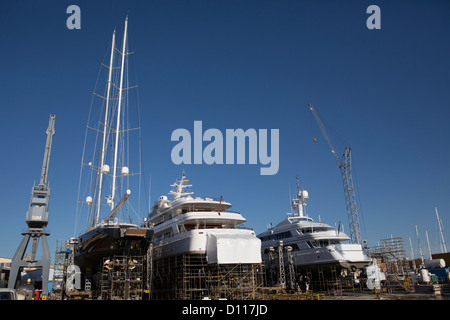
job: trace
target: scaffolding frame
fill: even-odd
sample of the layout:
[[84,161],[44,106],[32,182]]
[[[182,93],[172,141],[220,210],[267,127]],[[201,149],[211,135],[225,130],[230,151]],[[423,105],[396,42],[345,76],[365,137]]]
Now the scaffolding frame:
[[413,289],[412,283],[410,275],[414,270],[414,261],[406,258],[406,251],[404,241],[402,237],[393,237],[385,239],[381,239],[378,246],[374,247],[368,249],[369,257],[377,259],[377,265],[379,265],[382,271],[386,273],[386,281],[384,286],[389,292],[402,291],[406,290],[409,291]]
[[284,246],[282,241],[279,241],[278,246],[268,248],[267,253],[268,257],[265,264],[267,276],[266,282],[269,288],[275,289],[278,292],[282,291],[291,292],[308,292],[312,290],[322,292],[327,292],[333,295],[342,295],[342,291],[355,292],[361,292],[364,288],[364,282],[361,276],[364,271],[349,271],[345,269],[340,270],[336,265],[299,266],[294,264],[292,250],[292,246]]
[[101,269],[100,290],[101,299],[106,300],[142,300],[144,291],[144,256],[119,255],[115,255],[110,257],[104,257],[102,263]]
[[69,240],[56,240],[56,247],[53,278],[51,292],[55,296],[51,298],[59,299],[57,300],[62,299],[63,294],[63,290],[65,290],[65,283],[67,266],[68,260],[68,256],[67,251],[69,247]]
[[206,258],[206,254],[188,254],[178,255],[160,259],[154,261],[154,272],[152,290],[153,299],[197,300],[195,299],[228,299],[233,300],[237,299],[244,300],[257,298],[258,294],[258,289],[262,287],[264,277],[262,264],[208,264]]
[[369,254],[371,258],[377,259],[384,270],[382,270],[390,274],[404,274],[412,270],[410,262],[406,257],[406,251],[404,241],[402,237],[393,237],[386,239],[381,239],[379,245],[375,247],[369,248]]

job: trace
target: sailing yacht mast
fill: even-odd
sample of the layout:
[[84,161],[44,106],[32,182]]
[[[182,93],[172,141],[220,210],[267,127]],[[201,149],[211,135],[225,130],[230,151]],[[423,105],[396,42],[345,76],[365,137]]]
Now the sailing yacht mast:
[[417,225],[415,226],[416,230],[416,233],[418,244],[420,256],[422,263],[424,263],[424,259],[422,249],[420,243],[420,239]]
[[122,46],[122,51],[119,53],[122,55],[121,68],[120,78],[119,93],[118,101],[117,120],[115,134],[115,143],[114,158],[113,173],[112,194],[110,200],[110,206],[112,211],[114,208],[114,204],[115,192],[117,164],[117,158],[119,137],[119,133],[120,120],[122,100],[123,86],[124,60],[125,61],[126,52],[127,28],[128,17],[126,17],[125,24],[123,41]]
[[426,232],[426,236],[428,248],[429,256],[430,261],[432,258],[431,248],[430,246],[428,234],[427,229]]
[[107,94],[106,99],[105,115],[103,127],[103,136],[101,157],[101,161],[99,169],[99,184],[97,202],[97,210],[96,217],[94,225],[98,224],[100,212],[101,204],[102,185],[104,170],[105,152],[106,136],[107,132],[108,116],[110,97],[111,81],[113,66],[113,62],[115,47],[115,29],[112,36],[112,42],[110,60],[108,78]]
[[435,210],[438,224],[439,228],[440,235],[441,241],[441,249],[442,253],[446,253],[447,251],[443,234],[442,229],[441,221],[438,214],[437,207],[435,207]]

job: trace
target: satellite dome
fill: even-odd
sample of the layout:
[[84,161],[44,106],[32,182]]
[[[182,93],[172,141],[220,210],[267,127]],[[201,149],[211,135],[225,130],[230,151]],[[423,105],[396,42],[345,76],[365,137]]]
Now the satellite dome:
[[307,191],[305,190],[302,191],[302,196],[304,199],[308,199],[309,197],[309,195]]

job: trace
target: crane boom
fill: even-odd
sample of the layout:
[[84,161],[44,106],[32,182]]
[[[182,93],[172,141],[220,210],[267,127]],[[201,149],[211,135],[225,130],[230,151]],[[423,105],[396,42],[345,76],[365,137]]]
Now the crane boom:
[[29,227],[40,228],[46,227],[48,223],[49,213],[50,188],[48,187],[47,182],[50,157],[52,146],[53,135],[55,134],[54,124],[55,122],[55,115],[51,114],[49,120],[49,125],[46,132],[47,136],[45,148],[40,181],[39,185],[34,185],[32,189],[29,209],[26,215],[26,222]]
[[46,132],[47,136],[46,144],[45,148],[43,164],[41,173],[41,177],[39,185],[43,185],[44,186],[47,184],[48,172],[50,157],[52,144],[53,136],[55,133],[54,125],[55,121],[55,115],[51,114],[49,118],[49,124],[48,128]]
[[335,148],[331,140],[328,135],[324,125],[319,116],[318,113],[312,104],[307,105],[313,114],[318,125],[339,167],[343,183],[347,212],[350,229],[350,237],[353,243],[357,243],[362,244],[362,240],[360,228],[358,209],[355,190],[354,188],[351,164],[351,148],[346,146],[341,160],[338,155]]
[[316,110],[312,104],[308,105],[313,114],[318,125],[328,145],[329,146],[334,157],[339,166],[341,165],[341,160],[337,154],[336,150],[333,144],[328,135],[324,125],[321,120]]

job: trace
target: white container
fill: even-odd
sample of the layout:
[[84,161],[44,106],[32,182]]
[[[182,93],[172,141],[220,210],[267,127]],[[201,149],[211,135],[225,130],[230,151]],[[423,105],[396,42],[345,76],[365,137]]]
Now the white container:
[[424,263],[425,267],[428,269],[444,268],[445,266],[445,260],[443,259],[431,259],[429,260],[425,260]]

